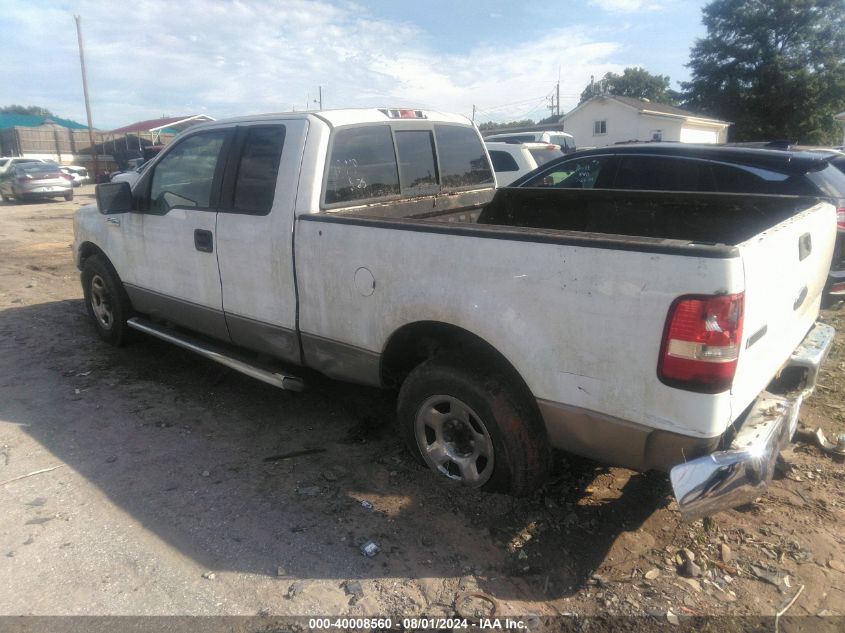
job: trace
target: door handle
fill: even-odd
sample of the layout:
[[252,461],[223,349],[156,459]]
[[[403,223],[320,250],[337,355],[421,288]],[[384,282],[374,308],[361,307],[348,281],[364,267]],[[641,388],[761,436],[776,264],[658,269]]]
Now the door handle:
[[118,226],[120,226],[121,223],[119,218],[107,217],[109,218],[106,218],[107,223]]
[[212,231],[197,229],[194,232],[194,242],[196,250],[209,253],[213,252],[213,236],[211,232]]

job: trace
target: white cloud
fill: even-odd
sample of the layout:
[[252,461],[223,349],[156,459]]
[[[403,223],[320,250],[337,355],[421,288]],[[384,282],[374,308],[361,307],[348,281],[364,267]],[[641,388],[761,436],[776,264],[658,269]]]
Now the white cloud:
[[[107,11],[96,0],[80,0],[74,11],[82,15],[94,122],[101,128],[115,127],[142,119],[202,112],[217,117],[303,108],[317,97],[317,85],[322,85],[325,105],[332,108],[396,105],[424,107],[469,114],[476,104],[482,120],[545,116],[543,96],[551,92],[560,70],[563,110],[573,107],[590,76],[623,69],[607,60],[620,49],[614,41],[590,35],[584,27],[552,28],[525,34],[523,41],[480,44],[459,55],[434,48],[432,35],[409,23],[381,19],[359,5],[288,0],[282,5],[247,0],[213,3],[203,0],[186,0],[177,6],[165,0],[140,0],[133,4],[112,3]],[[18,4],[0,19],[5,37],[0,46],[0,56],[7,61],[0,69],[0,81],[9,102],[41,105],[69,118],[84,119],[75,31],[71,13],[64,10]],[[51,53],[42,44],[49,40]]]
[[589,4],[610,13],[628,13],[654,11],[658,11],[664,9],[666,3],[661,3],[648,0],[590,0]]

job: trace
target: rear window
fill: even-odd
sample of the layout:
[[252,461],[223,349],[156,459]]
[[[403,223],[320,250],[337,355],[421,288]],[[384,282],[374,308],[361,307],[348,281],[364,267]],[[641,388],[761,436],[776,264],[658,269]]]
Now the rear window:
[[441,177],[441,183],[445,189],[455,189],[494,183],[492,172],[480,139],[473,128],[461,126],[435,125],[435,134],[440,161]]
[[435,193],[439,188],[435,159],[433,138],[431,131],[396,131],[395,135],[399,162],[401,189],[403,193],[421,195],[427,193]]
[[386,125],[341,129],[335,133],[332,146],[326,185],[325,204],[333,204],[398,195],[400,190],[397,164],[390,127]]
[[538,167],[543,165],[554,159],[561,157],[563,153],[560,149],[556,149],[537,148],[528,150],[534,159]]
[[751,166],[735,166],[720,164],[713,164],[712,168],[715,179],[716,190],[720,192],[737,193],[749,193],[791,195],[804,195],[815,196],[819,195],[819,188],[810,178],[813,174],[799,175],[791,175]]
[[53,173],[59,171],[56,165],[42,163],[26,163],[19,165],[15,168],[17,173],[22,175],[27,174],[33,175],[47,173]]
[[[821,190],[824,195],[836,198],[840,201],[840,207],[845,197],[845,174],[832,164],[823,170],[816,172],[812,172],[807,174],[808,179],[816,185]],[[841,165],[845,170],[845,161]]]
[[496,150],[491,150],[489,153],[493,168],[497,172],[502,172],[519,171],[519,168],[514,158],[507,152]]

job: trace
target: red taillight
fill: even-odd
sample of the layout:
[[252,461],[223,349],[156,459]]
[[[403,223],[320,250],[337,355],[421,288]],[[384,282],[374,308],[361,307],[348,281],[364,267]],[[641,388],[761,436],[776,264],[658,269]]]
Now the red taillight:
[[672,304],[669,311],[660,353],[658,376],[665,383],[675,387],[705,393],[716,393],[730,389],[735,374],[740,347],[742,333],[744,294],[681,297]]
[[837,230],[845,232],[845,207],[841,207],[837,209]]
[[380,111],[390,118],[407,118],[426,119],[427,117],[424,111],[404,108],[394,108],[392,109],[380,109]]

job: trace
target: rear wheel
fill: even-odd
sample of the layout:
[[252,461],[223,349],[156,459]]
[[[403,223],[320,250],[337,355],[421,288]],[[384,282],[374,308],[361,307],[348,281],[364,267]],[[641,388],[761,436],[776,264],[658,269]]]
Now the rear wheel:
[[127,342],[132,332],[125,321],[132,315],[131,304],[116,272],[110,262],[103,255],[94,255],[85,260],[81,277],[87,312],[92,320],[101,339],[112,345],[119,346]]
[[514,381],[507,374],[480,363],[467,363],[458,359],[434,358],[418,366],[403,383],[399,396],[398,413],[401,430],[408,448],[424,464],[447,480],[487,491],[507,492],[516,495],[529,494],[541,486],[547,476],[550,460],[550,451],[544,428],[528,395],[514,385]]

